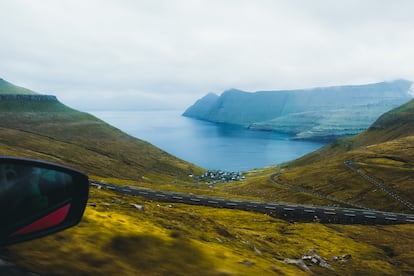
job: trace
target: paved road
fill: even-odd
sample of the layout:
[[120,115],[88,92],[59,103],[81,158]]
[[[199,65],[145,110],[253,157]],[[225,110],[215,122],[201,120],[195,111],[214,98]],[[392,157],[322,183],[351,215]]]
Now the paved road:
[[355,167],[354,168],[353,163],[358,161],[352,160],[346,160],[344,163],[349,169],[353,171],[357,174],[364,178],[364,179],[377,187],[397,201],[406,206],[409,210],[414,210],[414,204],[413,204],[405,199],[402,198],[396,191],[389,187],[384,185],[373,178],[365,174]]
[[282,187],[292,191],[294,192],[298,192],[303,193],[326,200],[339,204],[359,209],[370,209],[363,206],[353,203],[348,202],[334,198],[318,193],[312,191],[308,189],[306,189],[299,187],[288,185],[284,183],[282,183],[276,180],[276,175],[277,177],[280,173],[280,167],[282,166],[279,166],[279,171],[275,173],[270,176],[270,180],[275,184]]
[[275,202],[247,201],[226,198],[212,197],[208,197],[191,194],[167,192],[168,191],[159,191],[133,186],[120,186],[108,183],[104,183],[91,180],[91,185],[124,194],[144,197],[153,200],[158,201],[173,202],[213,207],[234,209],[245,210],[263,213],[275,217],[291,221],[301,221],[306,222],[317,221],[323,223],[358,224],[399,224],[414,223],[414,214],[404,214],[378,211],[369,209],[335,208],[321,206],[288,204],[283,204]]

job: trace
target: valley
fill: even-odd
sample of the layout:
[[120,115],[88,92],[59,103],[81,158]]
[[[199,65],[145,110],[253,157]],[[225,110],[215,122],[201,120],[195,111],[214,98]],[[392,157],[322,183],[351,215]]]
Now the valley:
[[[414,197],[414,180],[411,176],[414,169],[414,125],[414,100],[383,115],[364,132],[354,137],[342,138],[296,160],[247,172],[245,181],[195,186],[189,174],[200,175],[204,169],[174,157],[148,143],[132,137],[88,114],[76,111],[56,101],[34,101],[21,99],[0,100],[0,154],[21,156],[61,163],[85,171],[96,184],[91,190],[87,208],[83,220],[78,226],[42,239],[15,245],[1,251],[1,257],[39,275],[83,275],[87,274],[108,275],[112,274],[135,275],[253,275],[306,275],[310,273],[303,266],[295,265],[293,260],[302,260],[310,271],[319,275],[409,275],[414,273],[414,227],[410,199]],[[283,215],[290,213],[310,213],[309,209],[318,213],[322,220],[309,220],[283,219]],[[309,255],[322,257],[329,266],[316,265],[304,257]],[[350,221],[324,223],[323,218],[338,215]],[[361,223],[351,224],[352,215],[365,217]],[[368,176],[380,184],[383,189],[366,180],[361,174]],[[214,208],[220,197],[228,208]],[[374,216],[384,222],[363,224],[373,218],[365,216]],[[176,198],[174,202],[163,200],[169,193]],[[248,202],[266,211],[254,212]],[[146,197],[139,193],[136,186],[153,197]],[[399,202],[390,192],[405,200]],[[350,164],[355,170],[346,165],[346,160],[353,160]],[[272,211],[280,211],[280,215],[272,216]],[[194,204],[181,203],[186,198]],[[364,207],[368,210],[356,210],[356,206]],[[119,194],[116,190],[125,190],[126,194]],[[409,223],[400,225],[400,218]],[[112,183],[105,190],[104,183]],[[240,204],[245,210],[235,209]],[[197,202],[210,203],[201,206]],[[325,206],[328,210],[315,206]]]

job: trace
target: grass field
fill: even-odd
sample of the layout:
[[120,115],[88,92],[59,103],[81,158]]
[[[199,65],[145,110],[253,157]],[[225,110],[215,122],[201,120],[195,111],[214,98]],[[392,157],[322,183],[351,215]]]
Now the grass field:
[[[414,250],[411,243],[414,238],[414,225],[388,226],[364,226],[324,225],[317,223],[291,223],[264,215],[250,212],[175,204],[152,202],[139,197],[123,196],[101,190],[91,189],[89,203],[96,207],[88,206],[85,216],[80,225],[66,231],[39,240],[10,247],[8,254],[9,258],[30,270],[46,275],[229,275],[305,275],[306,273],[294,265],[284,263],[285,258],[297,259],[309,251],[316,250],[321,257],[326,258],[332,269],[310,266],[311,271],[319,275],[408,275],[414,273]],[[332,261],[335,256],[342,257],[350,254],[352,260]],[[141,211],[131,206],[132,203],[141,205],[145,208]]]
[[154,183],[180,181],[184,182],[189,181],[188,174],[200,172],[201,169],[189,163],[178,159],[144,141],[132,137],[111,126],[89,114],[80,112],[69,108],[58,102],[18,101],[0,101],[0,154],[16,155],[27,157],[38,158],[61,163],[80,169],[91,175],[136,180],[141,180]]

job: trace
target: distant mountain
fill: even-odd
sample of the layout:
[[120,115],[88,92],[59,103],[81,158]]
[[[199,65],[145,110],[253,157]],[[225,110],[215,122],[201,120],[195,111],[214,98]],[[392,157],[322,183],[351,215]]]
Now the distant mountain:
[[334,138],[340,136],[356,134],[369,127],[371,123],[383,113],[408,101],[412,98],[412,82],[405,80],[394,80],[396,81],[362,85],[326,87],[301,90],[263,91],[252,93],[234,89],[225,91],[220,96],[210,93],[187,109],[182,115],[185,116],[218,123],[224,123],[240,125],[257,130],[279,131],[293,134],[300,139],[317,139]]
[[[332,143],[327,145],[319,150],[304,156],[291,163],[297,165],[309,164],[316,162],[328,160],[334,156],[354,150],[365,150],[370,149],[399,140],[404,140],[408,138],[412,140],[414,137],[414,99],[402,105],[383,114],[366,130],[356,136],[340,138]],[[411,144],[404,144],[402,149],[399,149],[405,151],[404,155],[408,154],[411,150],[414,150]],[[414,157],[414,151],[411,155]],[[390,150],[395,150],[396,148]]]

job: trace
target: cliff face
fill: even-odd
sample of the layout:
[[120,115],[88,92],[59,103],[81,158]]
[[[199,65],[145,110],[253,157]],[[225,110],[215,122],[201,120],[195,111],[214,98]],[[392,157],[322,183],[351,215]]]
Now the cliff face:
[[56,97],[56,96],[51,95],[27,94],[0,94],[0,101],[3,100],[20,100],[39,101],[58,101]]
[[[46,95],[40,94],[28,89],[15,85],[0,78],[0,112],[30,111],[34,112],[43,110],[44,111],[61,111],[63,105],[58,100],[56,96],[52,95]],[[66,106],[65,109],[70,110]]]
[[413,96],[409,93],[412,82],[404,80],[363,85],[326,87],[303,90],[277,91],[262,91],[251,93],[233,89],[226,91],[220,96],[214,96],[208,95],[195,103],[184,112],[184,116],[215,122],[241,125],[260,130],[273,130],[292,133],[298,137],[306,139],[342,136],[357,133],[366,128],[379,116],[385,112],[410,100]]
[[220,97],[213,93],[210,93],[205,96],[197,101],[194,105],[185,111],[184,116],[191,117],[199,119],[205,119],[209,117],[212,109],[212,107],[216,102],[218,99]]

